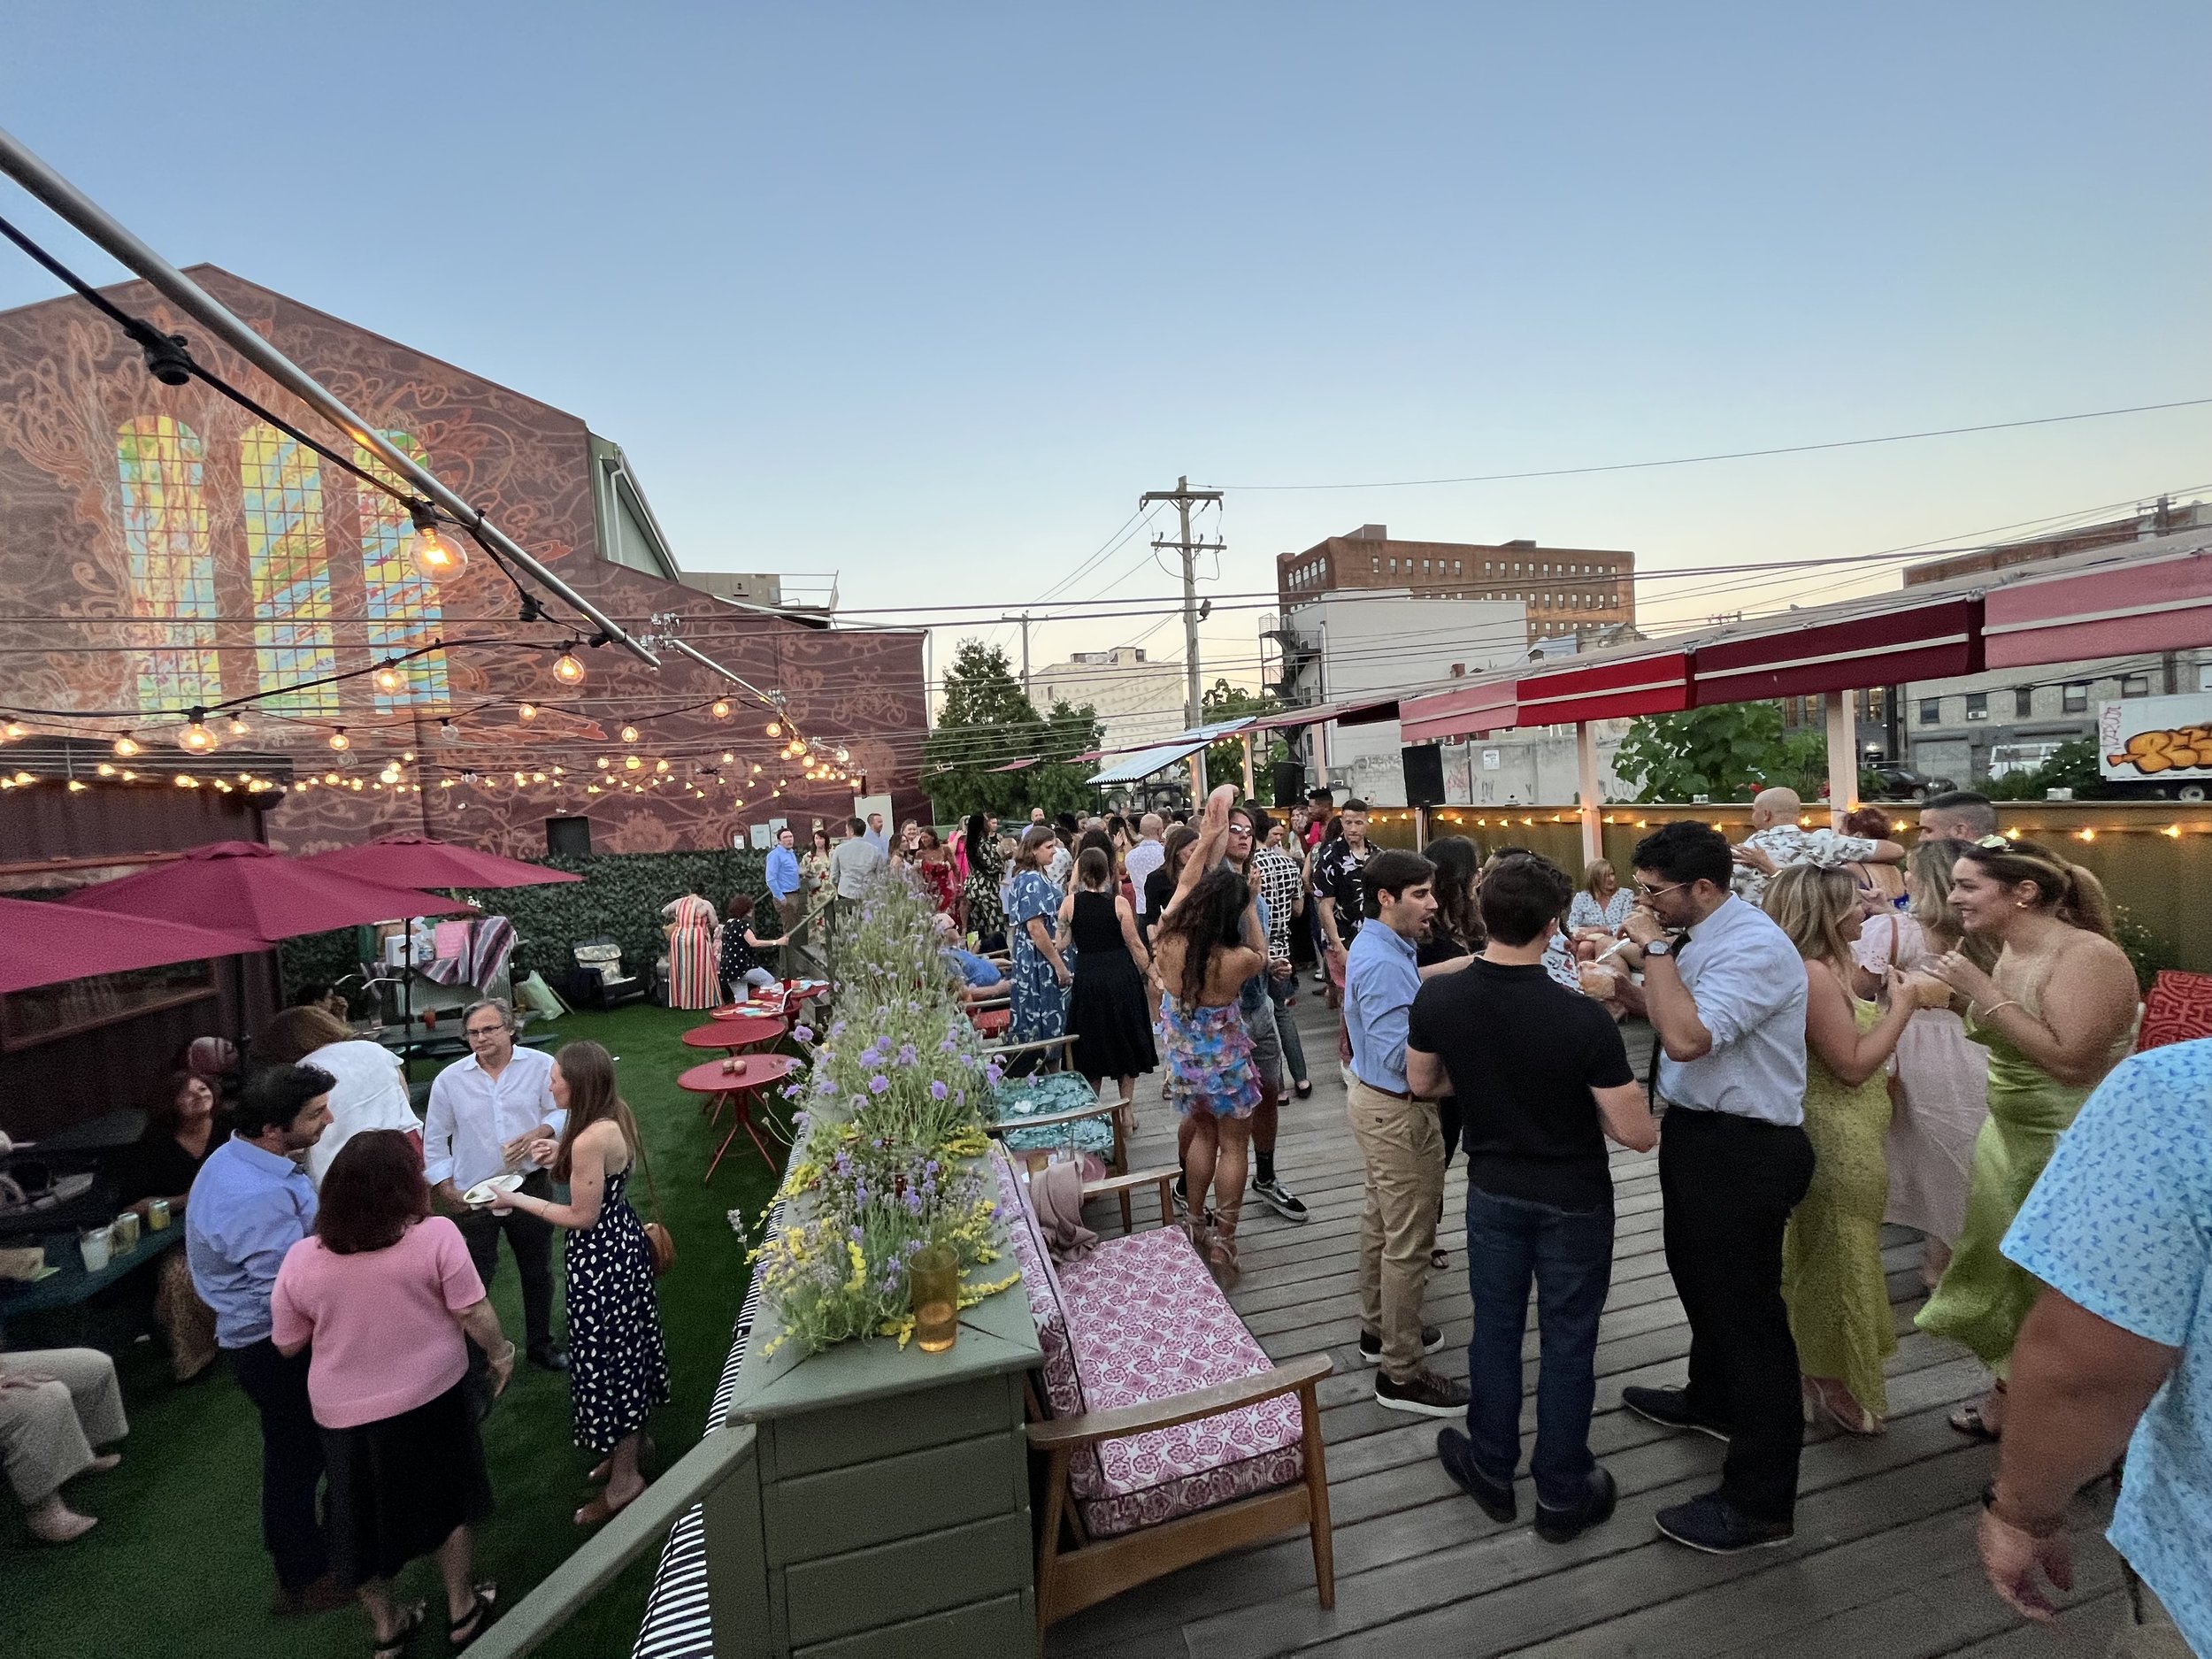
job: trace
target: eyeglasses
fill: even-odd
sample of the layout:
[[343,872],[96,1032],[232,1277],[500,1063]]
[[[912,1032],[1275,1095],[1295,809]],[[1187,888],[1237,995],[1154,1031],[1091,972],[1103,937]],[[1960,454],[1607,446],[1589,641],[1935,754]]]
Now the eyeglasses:
[[1655,888],[1638,881],[1633,886],[1633,891],[1640,898],[1652,899],[1679,889],[1692,884],[1688,883],[1675,883]]
[[503,1024],[499,1026],[467,1029],[464,1033],[470,1041],[490,1040],[503,1034],[508,1029]]

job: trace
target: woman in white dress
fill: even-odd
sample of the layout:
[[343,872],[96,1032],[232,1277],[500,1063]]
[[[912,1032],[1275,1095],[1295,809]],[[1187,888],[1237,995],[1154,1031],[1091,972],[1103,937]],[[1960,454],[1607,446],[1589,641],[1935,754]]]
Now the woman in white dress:
[[320,1006],[303,1005],[282,1010],[257,1033],[250,1052],[253,1065],[304,1063],[320,1068],[338,1080],[329,1097],[331,1122],[306,1155],[306,1172],[319,1188],[334,1158],[349,1138],[368,1129],[393,1129],[411,1136],[419,1154],[422,1122],[413,1111],[399,1056],[380,1043],[357,1037],[349,1025]]
[[[1976,1138],[1987,1114],[1988,1049],[1967,1039],[1962,1018],[1948,1007],[1923,1008],[1912,1018],[1897,1044],[1892,1085],[1893,1107],[1886,1148],[1890,1183],[1885,1220],[1915,1228],[1924,1235],[1922,1279],[1932,1287],[1940,1277],[1962,1225]],[[1861,994],[1880,984],[1890,966],[1919,972],[1950,950],[1976,948],[1970,941],[1964,944],[1948,899],[1952,868],[1966,845],[1960,841],[1922,838],[1909,856],[1905,877],[1909,909],[1868,917],[1853,949],[1862,972]]]
[[1569,911],[1565,931],[1569,936],[1589,930],[1612,936],[1624,923],[1632,904],[1632,893],[1622,887],[1609,861],[1596,858],[1585,866],[1580,890],[1575,895]]

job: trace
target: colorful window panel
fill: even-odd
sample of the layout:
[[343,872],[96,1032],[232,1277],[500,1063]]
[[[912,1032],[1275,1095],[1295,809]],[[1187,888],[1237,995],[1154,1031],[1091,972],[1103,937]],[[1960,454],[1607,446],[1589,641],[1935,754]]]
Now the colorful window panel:
[[[241,442],[242,502],[253,600],[257,668],[262,687],[285,687],[336,673],[331,582],[326,550],[319,457],[265,422],[248,429]],[[261,705],[271,711],[313,718],[335,715],[339,709],[338,687],[327,684],[265,696]]]
[[204,485],[203,442],[189,427],[167,416],[144,416],[126,423],[117,429],[117,455],[133,614],[148,621],[134,630],[136,703],[148,712],[180,710],[222,701],[214,625],[218,613],[213,555]]
[[[416,648],[437,634],[442,618],[435,587],[415,571],[411,558],[411,519],[406,507],[386,493],[360,483],[357,491],[369,649],[377,658]],[[398,692],[375,694],[379,710],[445,709],[449,702],[446,663],[442,652],[414,658],[401,667],[408,681]],[[426,450],[411,434],[388,431],[381,435],[416,462],[427,465]],[[380,460],[366,448],[356,448],[356,463],[380,477],[391,476]]]

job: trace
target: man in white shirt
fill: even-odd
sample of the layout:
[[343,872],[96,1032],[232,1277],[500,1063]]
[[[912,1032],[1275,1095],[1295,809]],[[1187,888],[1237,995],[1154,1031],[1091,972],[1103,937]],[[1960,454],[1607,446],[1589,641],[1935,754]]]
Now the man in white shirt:
[[1639,906],[1624,925],[1641,986],[1619,981],[1618,1000],[1650,1018],[1658,1047],[1655,1094],[1669,1102],[1662,1122],[1660,1163],[1665,1256],[1692,1331],[1686,1388],[1625,1387],[1623,1404],[1651,1421],[1726,1440],[1729,1449],[1719,1489],[1658,1512],[1663,1534],[1706,1553],[1728,1554],[1779,1544],[1792,1537],[1802,1430],[1799,1362],[1781,1291],[1783,1233],[1813,1174],[1814,1153],[1804,1131],[1806,968],[1787,937],[1768,916],[1730,894],[1731,849],[1724,835],[1701,822],[1671,822],[1640,841],[1632,856]]
[[566,1119],[549,1090],[554,1063],[549,1054],[516,1045],[518,1025],[511,1004],[502,998],[473,1002],[465,1012],[464,1028],[472,1053],[439,1074],[433,1085],[424,1131],[424,1173],[438,1197],[454,1216],[488,1294],[497,1267],[499,1236],[504,1232],[518,1263],[524,1303],[527,1357],[541,1368],[558,1371],[567,1369],[567,1349],[552,1340],[551,1224],[520,1209],[501,1212],[465,1205],[461,1194],[478,1184],[508,1171],[525,1174],[520,1191],[552,1202],[551,1178],[528,1154],[532,1141],[557,1138]]
[[[834,847],[830,858],[831,879],[837,898],[844,904],[858,900],[873,872],[887,862],[886,855],[869,834],[865,825],[856,817],[848,821],[848,835]],[[875,816],[875,822],[880,826],[880,814]]]
[[1157,813],[1147,811],[1139,821],[1140,841],[1125,855],[1125,871],[1135,894],[1134,909],[1139,918],[1147,914],[1144,885],[1147,879],[1164,861],[1164,821]]
[[1853,863],[1901,863],[1906,849],[1896,841],[1844,835],[1825,828],[1806,830],[1798,822],[1804,808],[1796,792],[1779,787],[1761,791],[1753,800],[1753,833],[1732,852],[1737,863],[1731,881],[1735,895],[1755,906],[1761,902],[1768,879],[1792,864],[1809,864],[1825,868]]

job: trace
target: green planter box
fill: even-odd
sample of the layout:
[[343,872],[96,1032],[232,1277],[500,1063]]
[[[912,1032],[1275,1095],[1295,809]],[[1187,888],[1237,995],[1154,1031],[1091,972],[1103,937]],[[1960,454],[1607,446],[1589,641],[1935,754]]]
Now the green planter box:
[[717,1655],[754,1659],[892,1659],[892,1655],[1033,1655],[1036,1652],[1033,1550],[1023,1403],[1023,1376],[1041,1361],[1026,1300],[1018,1284],[966,1311],[955,1348],[935,1356],[886,1340],[845,1343],[814,1356],[790,1348],[760,1357],[778,1333],[772,1314],[763,1311],[737,1380],[728,1421],[757,1425],[757,1457],[705,1502],[705,1538]]

